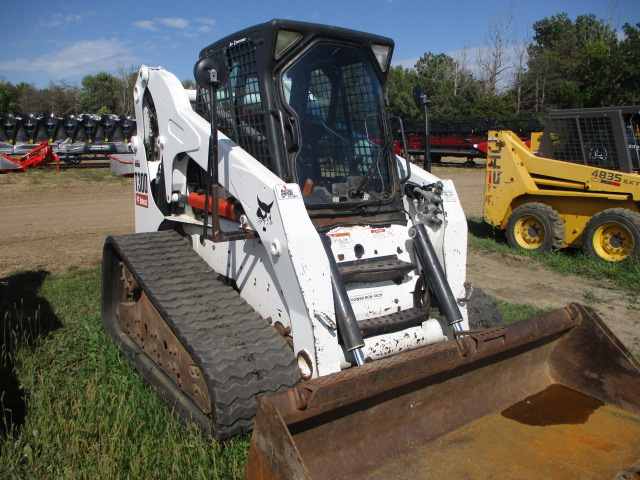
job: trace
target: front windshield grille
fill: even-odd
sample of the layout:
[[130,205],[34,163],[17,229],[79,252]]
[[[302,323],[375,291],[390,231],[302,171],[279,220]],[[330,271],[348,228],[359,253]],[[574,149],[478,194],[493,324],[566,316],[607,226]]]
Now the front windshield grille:
[[362,50],[350,46],[322,43],[314,46],[284,72],[282,79],[285,100],[295,112],[302,137],[301,147],[296,159],[296,174],[306,202],[308,206],[337,208],[343,205],[390,199],[392,191],[389,163],[393,157],[384,122],[381,85],[366,55]]

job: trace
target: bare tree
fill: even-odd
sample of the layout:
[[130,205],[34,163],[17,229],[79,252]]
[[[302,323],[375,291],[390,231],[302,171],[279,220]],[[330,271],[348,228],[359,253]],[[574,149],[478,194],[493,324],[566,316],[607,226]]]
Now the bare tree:
[[59,115],[70,113],[77,113],[77,98],[79,90],[79,86],[70,83],[63,79],[53,81],[49,81],[49,87],[39,92],[43,95],[43,101],[46,107],[46,113],[53,113]]
[[518,114],[522,111],[523,94],[525,74],[527,70],[528,58],[528,51],[531,40],[530,32],[527,31],[522,42],[517,42],[513,47],[513,51],[514,65],[512,77],[513,79],[512,83],[515,96],[515,113]]
[[455,63],[454,82],[454,96],[459,95],[464,86],[463,84],[466,78],[470,76],[469,65],[469,57],[470,45],[468,40],[464,40],[462,49],[457,52],[454,56]]
[[618,9],[618,0],[611,0],[610,3],[605,20],[606,24],[610,27],[611,30],[616,31],[620,30],[620,15]]
[[547,57],[543,57],[539,63],[541,63],[536,70],[538,72],[535,78],[535,100],[534,111],[539,113],[544,111],[545,108],[546,92],[548,86],[549,70],[549,61]]
[[505,88],[505,75],[513,66],[513,59],[510,50],[515,42],[513,29],[516,12],[515,8],[507,3],[502,9],[496,13],[493,20],[485,31],[484,44],[478,50],[478,67],[480,71],[480,79],[486,95],[496,95],[500,89]]
[[43,96],[34,84],[29,84],[22,82],[16,86],[18,94],[17,103],[19,107],[21,115],[34,114],[32,115],[40,116],[44,115],[46,108],[43,101]]
[[122,64],[118,61],[116,65],[121,85],[121,90],[118,101],[118,112],[123,115],[132,115],[133,109],[132,99],[133,97],[133,90],[136,80],[139,67],[132,65],[130,65],[128,72],[127,72]]

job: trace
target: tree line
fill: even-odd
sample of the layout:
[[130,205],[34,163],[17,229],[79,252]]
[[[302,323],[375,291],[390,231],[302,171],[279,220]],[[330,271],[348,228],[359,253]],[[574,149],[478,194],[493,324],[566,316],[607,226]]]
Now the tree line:
[[[532,26],[533,38],[518,38],[513,13],[497,14],[486,31],[484,45],[474,51],[466,47],[453,57],[445,54],[425,53],[412,68],[395,67],[391,68],[388,95],[391,114],[403,118],[407,123],[418,122],[421,115],[413,100],[412,90],[415,85],[420,86],[431,101],[431,118],[438,119],[452,117],[496,118],[533,117],[543,120],[548,110],[572,108],[640,104],[640,23],[634,26],[627,23],[622,28],[624,36],[620,39],[612,22],[597,18],[594,14],[582,15],[572,21],[565,12],[537,21]],[[122,115],[133,115],[132,93],[138,68],[133,66],[126,70],[119,63],[116,76],[106,72],[85,76],[79,86],[62,81],[52,81],[47,88],[37,89],[33,84],[0,82],[0,113],[19,115],[30,113],[41,116],[48,114],[111,113]],[[194,88],[193,80],[183,81],[186,88]]]
[[548,110],[640,104],[640,24],[633,26],[627,23],[621,28],[624,35],[621,40],[612,24],[591,14],[578,16],[574,22],[565,12],[534,22],[532,40],[520,39],[512,32],[513,18],[510,14],[496,17],[488,29],[483,47],[475,50],[464,49],[454,57],[444,54],[425,53],[412,68],[393,67],[390,73],[389,100],[391,113],[404,119],[409,123],[420,121],[421,113],[414,103],[411,91],[414,85],[420,86],[431,101],[430,114],[432,118],[461,117],[490,118],[536,118],[544,122]]
[[86,113],[103,114],[111,113],[126,116],[133,116],[133,101],[132,94],[137,76],[138,67],[132,66],[126,71],[121,64],[117,65],[118,76],[103,72],[83,77],[80,87],[62,80],[50,82],[47,88],[37,89],[33,84],[22,82],[15,85],[10,82],[0,82],[0,113],[18,115],[31,114],[42,116],[52,113],[57,115]]

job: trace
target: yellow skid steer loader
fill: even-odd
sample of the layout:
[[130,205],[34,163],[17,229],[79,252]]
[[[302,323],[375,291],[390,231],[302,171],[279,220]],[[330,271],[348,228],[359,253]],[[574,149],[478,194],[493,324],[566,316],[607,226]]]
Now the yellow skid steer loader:
[[551,252],[568,247],[582,248],[593,257],[607,261],[637,261],[640,256],[640,175],[631,171],[614,170],[615,164],[605,162],[590,150],[591,156],[582,163],[536,156],[516,135],[508,131],[490,131],[487,146],[487,174],[485,186],[484,221],[505,231],[509,242],[513,247]]

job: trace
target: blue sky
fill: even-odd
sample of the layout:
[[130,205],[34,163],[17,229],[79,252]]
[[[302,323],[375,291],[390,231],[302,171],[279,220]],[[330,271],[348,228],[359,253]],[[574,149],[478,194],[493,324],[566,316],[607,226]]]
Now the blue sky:
[[118,63],[128,70],[133,65],[163,66],[182,80],[192,77],[192,70],[201,49],[216,40],[243,28],[275,18],[283,18],[327,24],[393,37],[396,44],[393,63],[410,67],[425,52],[454,54],[466,46],[472,50],[484,44],[485,31],[499,12],[504,17],[507,7],[515,16],[514,23],[520,42],[529,33],[533,22],[565,11],[574,20],[580,14],[595,13],[599,19],[607,19],[613,9],[613,25],[621,26],[627,22],[634,25],[640,22],[640,0],[582,0],[494,1],[472,0],[457,1],[435,0],[234,0],[192,0],[188,2],[173,1],[169,2],[140,0],[125,2],[117,0],[105,1],[67,0],[63,2],[34,0],[28,1],[0,0],[1,29],[0,34],[0,79],[17,83],[24,81],[43,89],[53,80],[79,84],[84,75],[105,71],[116,74]]

